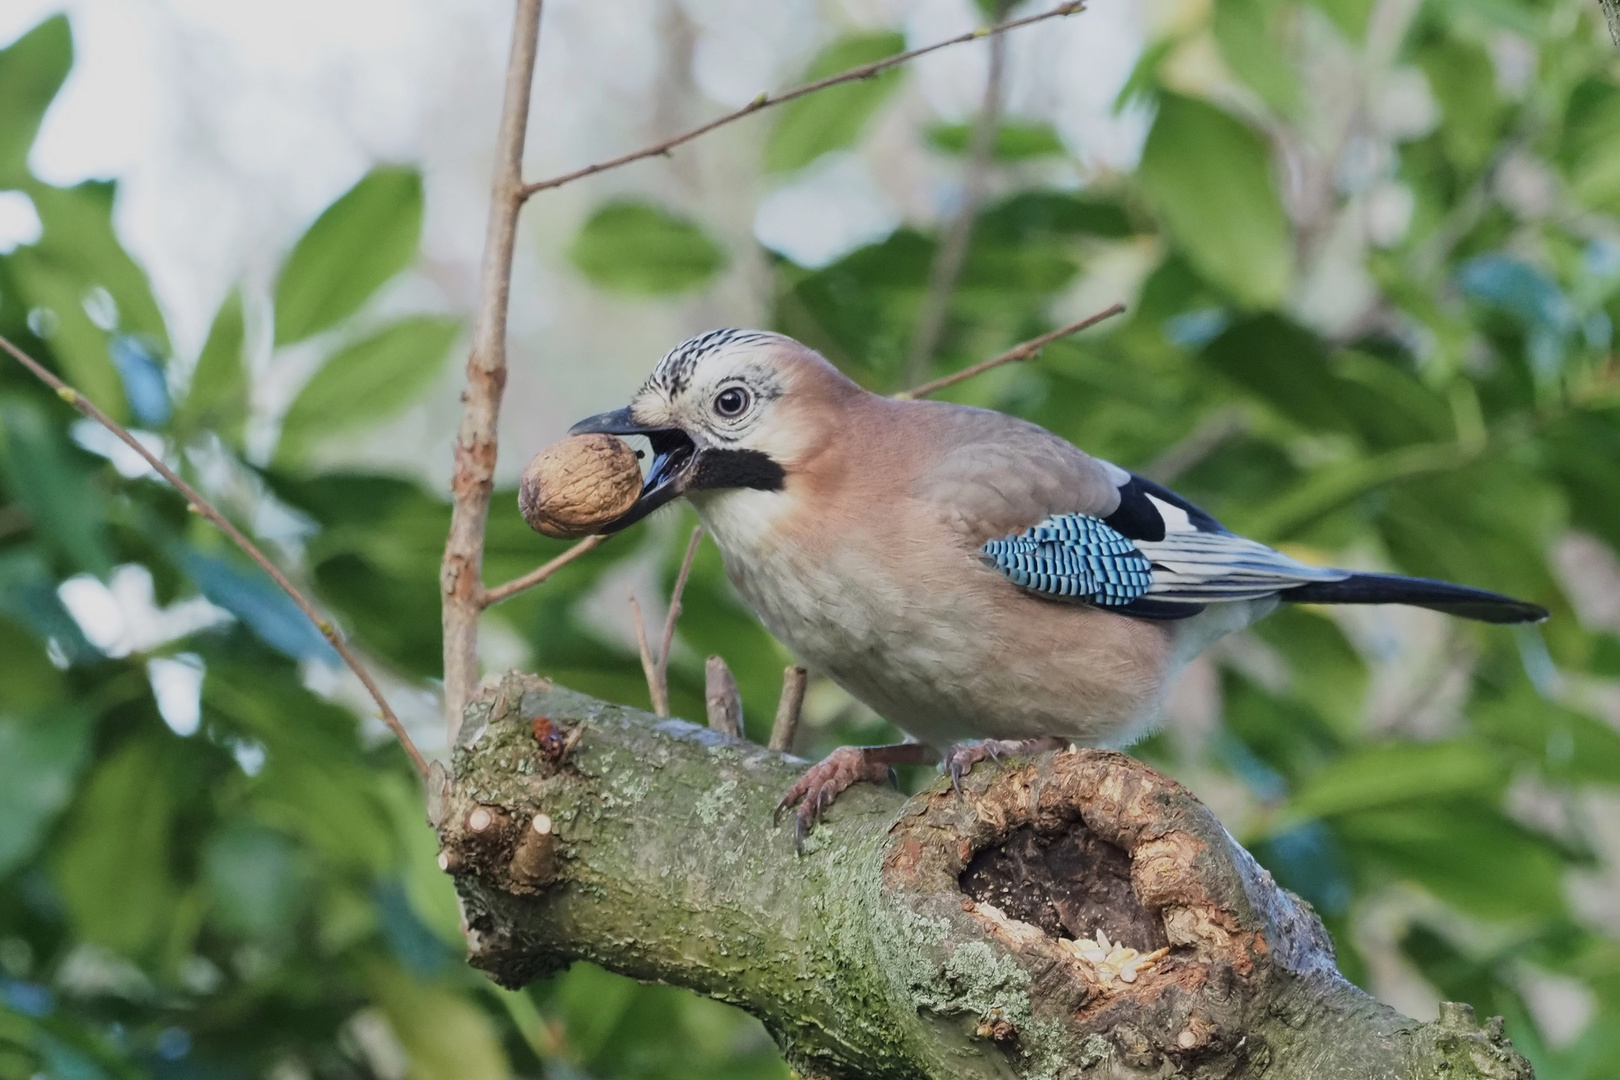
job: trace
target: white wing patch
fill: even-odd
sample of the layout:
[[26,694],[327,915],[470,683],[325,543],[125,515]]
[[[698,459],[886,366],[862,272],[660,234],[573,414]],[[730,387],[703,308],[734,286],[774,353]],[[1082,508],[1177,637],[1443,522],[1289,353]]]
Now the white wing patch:
[[1298,561],[1256,541],[1225,532],[1206,532],[1195,529],[1185,510],[1148,495],[1166,524],[1166,535],[1162,541],[1135,541],[1136,548],[1151,562],[1153,580],[1146,595],[1161,600],[1200,603],[1261,598],[1290,587],[1308,583],[1340,581],[1350,577],[1349,571],[1312,566]]

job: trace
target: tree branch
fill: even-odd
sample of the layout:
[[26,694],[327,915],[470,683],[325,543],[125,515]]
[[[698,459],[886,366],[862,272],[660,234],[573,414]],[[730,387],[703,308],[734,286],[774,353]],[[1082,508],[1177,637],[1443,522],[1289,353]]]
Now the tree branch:
[[657,659],[658,676],[664,687],[664,694],[667,702],[667,677],[669,658],[676,626],[681,610],[681,600],[697,552],[703,535],[703,529],[700,524],[693,529],[672,590]]
[[1117,303],[1087,318],[1028,340],[998,355],[967,368],[893,395],[898,400],[909,400],[922,398],[1008,363],[1025,361],[1039,354],[1046,345],[1090,327],[1125,311],[1123,303]]
[[[822,1078],[1083,1080],[1157,1076],[1338,1080],[1371,1076],[1527,1080],[1533,1075],[1494,1020],[1480,1029],[1466,1006],[1444,1005],[1439,1022],[1420,1024],[1376,1002],[1336,973],[1329,938],[1306,904],[1281,889],[1184,788],[1121,754],[1084,749],[975,769],[958,798],[943,779],[911,799],[869,784],[842,794],[800,859],[770,810],[799,767],[788,758],[680,721],[658,719],[514,675],[472,704],[435,820],[467,919],[470,960],[504,986],[517,987],[580,958],[639,979],[672,983],[739,1005],[761,1018],[797,1071]],[[585,735],[563,765],[549,762],[531,730],[536,716]],[[1130,962],[1094,955],[1093,934]]]
[[514,595],[544,582],[558,570],[609,540],[609,535],[593,535],[582,540],[531,572],[481,593],[480,604],[485,608],[498,604]]
[[667,688],[659,675],[658,662],[650,649],[641,608],[633,590],[629,590],[628,599],[634,622],[634,629],[639,656],[654,713],[661,717],[668,716]]
[[742,721],[743,715],[739,690],[734,677],[722,657],[718,655],[712,655],[707,658],[705,669],[705,698],[707,723],[710,729],[724,735],[740,739],[745,738]]
[[982,28],[817,80],[775,95],[762,93],[747,105],[673,137],[624,155],[593,164],[571,172],[528,184],[522,188],[522,198],[637,161],[668,154],[672,149],[737,120],[839,84],[865,79],[934,51],[1005,32],[1052,18],[1073,14],[1084,10],[1083,0],[1074,0],[1044,12]]
[[124,428],[95,405],[6,338],[0,335],[0,346],[35,376],[81,413],[102,426],[141,456],[153,469],[186,498],[192,510],[211,522],[272,579],[316,627],[362,684],[378,708],[380,717],[399,741],[420,776],[427,777],[429,766],[370,674],[336,628],[268,557],[216,507]]
[[915,383],[927,373],[945,329],[951,301],[966,258],[993,157],[1001,116],[1001,102],[1004,79],[1006,38],[999,35],[990,41],[989,69],[981,108],[973,127],[963,171],[960,203],[945,229],[930,270],[930,278],[906,363],[904,382]]
[[791,753],[800,721],[808,674],[805,668],[795,665],[785,668],[779,701],[768,743],[768,750],[781,753]]
[[505,339],[512,263],[519,213],[524,199],[521,168],[543,0],[516,0],[513,28],[482,263],[481,301],[468,362],[463,415],[454,453],[451,524],[444,551],[441,572],[445,716],[451,744],[455,741],[462,713],[478,682],[478,618],[489,602],[482,583],[483,548],[498,447],[497,424],[506,377]]

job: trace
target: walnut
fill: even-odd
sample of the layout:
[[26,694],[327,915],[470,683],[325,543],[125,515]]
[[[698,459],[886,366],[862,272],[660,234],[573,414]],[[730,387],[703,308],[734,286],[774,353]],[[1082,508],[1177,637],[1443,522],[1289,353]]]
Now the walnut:
[[526,521],[538,532],[555,538],[573,538],[589,535],[599,527],[626,513],[635,503],[641,488],[642,478],[636,455],[623,441],[606,434],[589,434],[568,438],[536,453],[525,469],[519,488],[519,508]]

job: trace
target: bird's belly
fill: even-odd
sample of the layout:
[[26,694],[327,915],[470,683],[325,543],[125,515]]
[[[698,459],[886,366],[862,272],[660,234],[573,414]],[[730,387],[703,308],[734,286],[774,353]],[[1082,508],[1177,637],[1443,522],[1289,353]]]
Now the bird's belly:
[[946,589],[898,579],[858,551],[805,552],[787,544],[761,544],[742,551],[721,532],[719,537],[730,579],[767,628],[814,670],[825,675],[918,740],[937,746],[968,738],[1017,738],[1058,735],[1089,743],[1112,743],[1156,710],[1171,659],[1163,633],[1136,621],[1024,597],[969,557],[963,559],[963,579]]

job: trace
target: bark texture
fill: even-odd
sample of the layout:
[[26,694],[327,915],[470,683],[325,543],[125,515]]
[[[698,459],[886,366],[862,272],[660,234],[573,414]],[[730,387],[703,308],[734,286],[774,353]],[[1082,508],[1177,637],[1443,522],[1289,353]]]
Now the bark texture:
[[[761,1018],[795,1068],[809,1077],[1065,1080],[1099,1077],[1530,1078],[1533,1072],[1503,1036],[1499,1019],[1478,1027],[1467,1006],[1444,1005],[1439,1022],[1420,1024],[1374,1001],[1337,974],[1330,940],[1307,904],[1280,888],[1185,788],[1119,753],[1076,750],[974,771],[959,798],[943,780],[911,799],[865,785],[845,793],[796,858],[789,823],[772,824],[773,805],[804,763],[701,727],[595,701],[530,676],[510,675],[469,705],[452,764],[430,779],[430,815],[463,902],[471,961],[504,986],[518,986],[580,958],[640,979],[678,984],[742,1007]],[[1102,932],[1111,942],[1165,955],[1126,982],[1061,942]]]

